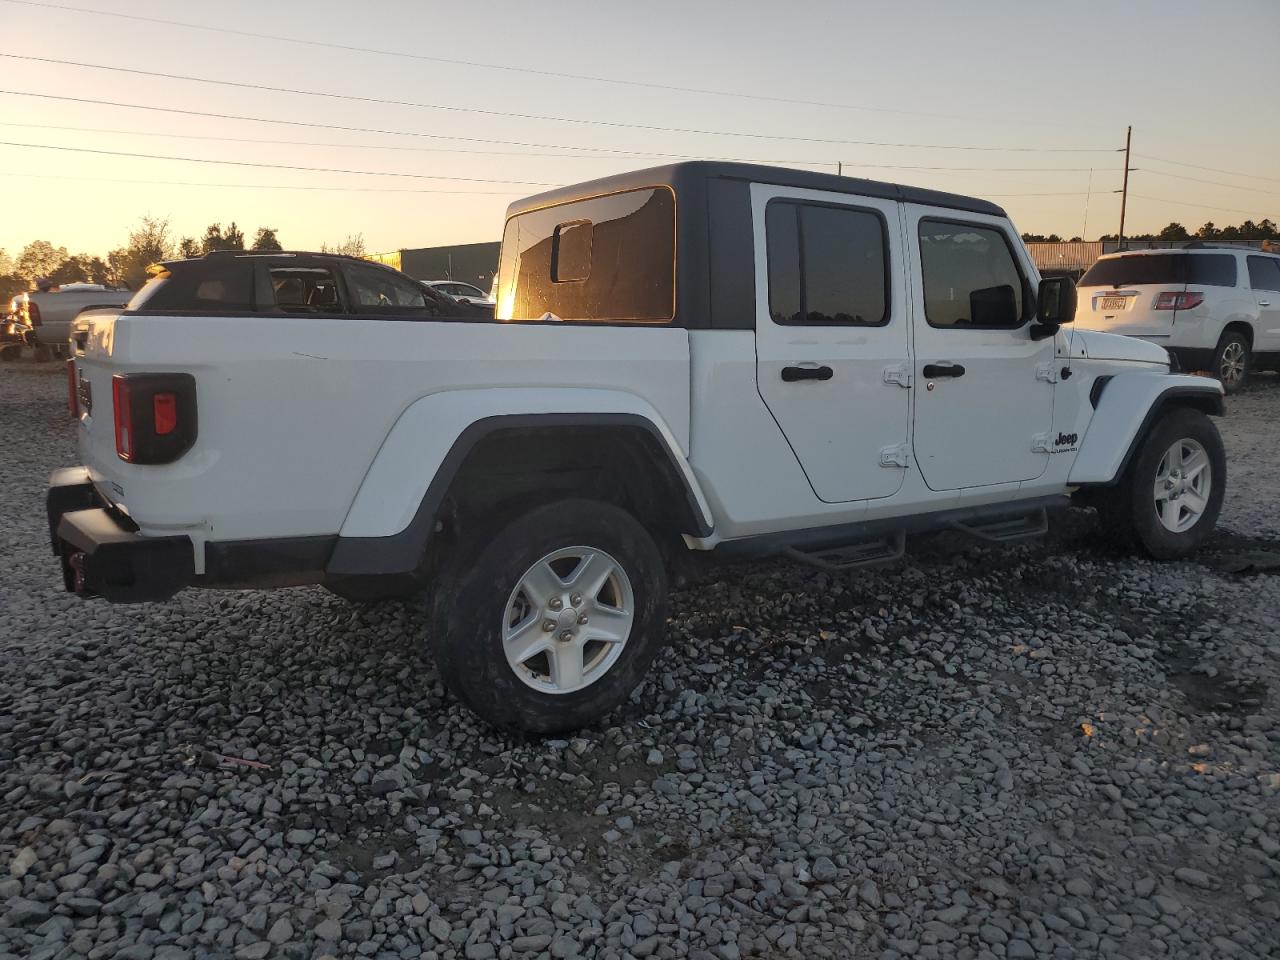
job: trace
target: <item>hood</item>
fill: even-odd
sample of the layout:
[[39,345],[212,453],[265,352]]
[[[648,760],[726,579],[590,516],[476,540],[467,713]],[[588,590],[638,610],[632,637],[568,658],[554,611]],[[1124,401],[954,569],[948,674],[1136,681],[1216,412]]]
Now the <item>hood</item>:
[[1169,361],[1168,353],[1163,347],[1138,338],[1090,330],[1075,329],[1065,333],[1072,343],[1073,355],[1083,349],[1083,355],[1090,359],[1152,363],[1168,365]]

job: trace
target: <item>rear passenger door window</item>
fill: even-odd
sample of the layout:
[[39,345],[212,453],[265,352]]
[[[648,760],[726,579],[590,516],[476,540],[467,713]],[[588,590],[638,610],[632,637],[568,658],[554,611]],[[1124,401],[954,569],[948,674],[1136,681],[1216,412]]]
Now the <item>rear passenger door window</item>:
[[345,267],[348,290],[354,312],[377,316],[411,316],[428,314],[428,305],[426,294],[418,283],[391,270],[377,267],[352,264]]
[[294,313],[333,313],[342,312],[336,277],[331,270],[323,267],[290,266],[268,268],[268,273],[274,309]]
[[881,326],[889,321],[889,280],[885,220],[879,212],[847,207],[774,200],[767,206],[767,226],[770,314],[775,323],[793,325]]

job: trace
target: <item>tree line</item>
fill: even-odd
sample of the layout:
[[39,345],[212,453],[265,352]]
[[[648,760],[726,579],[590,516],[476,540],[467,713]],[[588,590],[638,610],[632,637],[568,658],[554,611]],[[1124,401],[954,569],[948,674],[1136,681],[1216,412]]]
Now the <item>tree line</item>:
[[[144,216],[130,232],[125,243],[101,257],[84,253],[70,254],[65,246],[55,246],[47,240],[32,241],[13,257],[0,247],[0,304],[6,304],[15,295],[35,288],[36,282],[45,279],[56,285],[85,282],[136,289],[146,281],[150,264],[174,259],[198,257],[219,250],[279,251],[283,249],[275,227],[259,227],[246,248],[246,233],[233,220],[225,226],[220,222],[210,223],[200,237],[175,237],[168,219]],[[355,234],[336,244],[322,244],[321,252],[365,256],[362,234]]]
[[[1258,222],[1247,220],[1238,225],[1218,227],[1211,220],[1192,233],[1182,223],[1172,222],[1156,233],[1126,234],[1126,240],[1165,241],[1280,241],[1280,227],[1269,219],[1265,218]],[[1024,233],[1021,238],[1027,242],[1081,242],[1081,236],[1074,236],[1068,241],[1056,234],[1047,235]],[[1118,239],[1118,234],[1103,234],[1100,239],[1104,241]]]

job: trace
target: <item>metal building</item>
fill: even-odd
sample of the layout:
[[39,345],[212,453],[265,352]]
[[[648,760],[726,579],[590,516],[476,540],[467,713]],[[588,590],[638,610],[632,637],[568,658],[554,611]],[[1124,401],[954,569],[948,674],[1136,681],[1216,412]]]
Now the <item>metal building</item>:
[[500,242],[495,241],[426,248],[406,249],[370,255],[370,259],[389,265],[418,280],[455,280],[472,284],[485,291],[489,290],[498,266]]

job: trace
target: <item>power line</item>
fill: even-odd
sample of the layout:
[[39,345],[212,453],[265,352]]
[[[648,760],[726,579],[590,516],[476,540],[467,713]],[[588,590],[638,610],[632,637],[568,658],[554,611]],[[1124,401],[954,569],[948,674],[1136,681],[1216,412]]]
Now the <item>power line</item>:
[[[285,140],[266,138],[239,137],[110,128],[0,121],[1,126],[100,134],[104,134],[269,145],[416,152],[473,154],[492,156],[532,157],[570,159],[611,159],[606,155],[596,156],[590,154],[511,151],[493,151],[464,148],[406,146],[389,144],[345,143]],[[636,152],[625,155],[643,158],[660,157],[665,155]],[[772,161],[770,162],[823,163],[828,161]]]
[[[457,195],[522,196],[522,191],[507,191],[463,190],[424,188],[397,188],[346,186],[320,186],[285,184],[264,184],[218,183],[145,179],[106,178],[53,174],[40,174],[4,171],[1,176],[67,181],[206,188],[286,190],[367,193],[434,194]],[[1084,196],[1084,192],[1042,192],[995,194],[982,192],[982,196],[988,198],[1004,198]]]
[[343,132],[397,136],[497,145],[519,146],[574,151],[592,151],[613,155],[664,157],[676,159],[690,159],[684,155],[655,153],[639,154],[633,151],[601,147],[585,147],[514,140],[480,138],[415,131],[345,125],[306,121],[258,117],[240,114],[221,113],[108,100],[11,90],[0,90],[0,94],[75,103],[123,108],[188,116],[339,131]]
[[1155,156],[1135,153],[1136,157],[1168,164],[1247,178],[1265,180],[1273,182],[1280,182],[1280,178],[1247,173],[1219,168],[1182,162]]
[[207,183],[202,182],[85,177],[69,175],[18,173],[5,171],[1,176],[64,181],[144,185],[149,186],[177,186],[181,187],[274,190],[320,191],[348,193],[432,194],[457,195],[521,196],[523,191],[507,191],[461,190],[426,188],[395,188],[348,186],[320,186],[280,184]]
[[1219,212],[1227,212],[1244,214],[1250,216],[1255,216],[1260,212],[1256,210],[1245,210],[1234,208],[1229,208],[1171,199],[1131,193],[1130,196],[1145,200],[1199,208]]
[[931,149],[948,149],[999,152],[1114,152],[1113,148],[1076,148],[996,147],[976,145],[918,144],[794,136],[666,126],[504,111],[321,91],[177,74],[59,59],[0,52],[0,57],[24,61],[128,74],[156,79],[183,81],[217,86],[371,104],[397,106],[495,117],[647,131],[767,140],[844,145]]
[[375,48],[289,36],[248,31],[184,21],[106,11],[35,0],[2,0],[17,5],[142,22],[151,25],[159,24],[235,36],[396,58],[576,81],[584,81],[662,91],[734,98],[791,105],[799,105],[879,113],[970,120],[977,118],[847,103],[784,97],[707,88],[691,87],[586,74],[581,74]]
[[553,187],[561,185],[545,182],[502,179],[491,179],[383,171],[371,171],[337,168],[314,167],[206,158],[151,154],[57,145],[21,143],[0,141],[0,146],[93,154],[122,157],[174,161],[307,172],[332,173],[434,180],[449,180],[463,182]]
[[1247,191],[1257,194],[1273,196],[1280,196],[1280,191],[1265,190],[1249,185],[1240,185],[1170,173],[1157,170],[1146,169],[1143,172],[1153,175],[1167,178]]
[[[373,144],[330,143],[163,132],[0,121],[0,126],[6,126],[88,133],[170,138],[220,142],[291,146],[364,149],[440,153],[457,153],[501,156],[609,160],[614,156],[593,156],[585,154],[539,153],[512,151],[491,151],[456,148],[419,147]],[[715,160],[731,162],[817,166],[829,166],[841,161],[810,159],[770,159],[677,154],[658,154],[637,152],[624,155],[637,158],[658,158],[692,160]],[[1008,167],[1002,168],[980,167],[917,166],[890,164],[862,164],[844,161],[849,166],[870,169],[911,169],[964,172],[994,171],[999,172],[1081,172],[1084,168]]]
[[[502,145],[556,148],[556,145],[525,142],[461,137],[408,131],[356,127],[208,112],[131,103],[16,91],[0,90],[0,95],[13,95],[204,117],[337,130]],[[809,166],[830,166],[842,161],[821,159],[752,158],[714,155],[627,151],[607,148],[565,147],[575,151],[600,150],[603,154],[589,159],[607,159],[618,157],[682,160],[699,160]],[[379,145],[309,143],[279,140],[133,131],[5,122],[0,125],[97,132],[285,145],[347,147],[377,149]],[[1084,172],[1090,168],[1076,167],[955,167],[934,165],[869,164],[843,161],[853,167],[868,169],[895,169],[964,172]],[[421,149],[431,152],[458,152],[503,156],[586,157],[587,154],[542,154],[501,151],[436,150],[431,148],[400,148],[388,146],[384,149]]]

